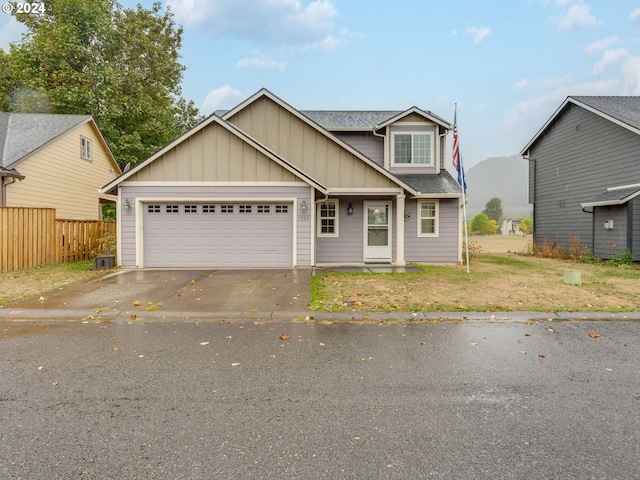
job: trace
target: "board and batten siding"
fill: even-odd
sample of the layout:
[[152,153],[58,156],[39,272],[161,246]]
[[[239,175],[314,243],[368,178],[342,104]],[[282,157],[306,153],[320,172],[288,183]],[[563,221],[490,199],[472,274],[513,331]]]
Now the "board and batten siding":
[[330,188],[398,188],[397,183],[367,163],[329,136],[321,132],[291,112],[267,97],[260,97],[226,120],[231,123],[275,152],[322,184]]
[[[101,216],[100,198],[98,192],[100,188],[117,177],[110,155],[102,141],[92,122],[86,122],[69,131],[18,163],[15,167],[25,179],[6,186],[6,206],[17,207],[52,208],[56,209],[56,217],[64,219],[99,220]],[[81,136],[91,139],[93,143],[92,161],[81,158]]]
[[[218,199],[227,201],[250,202],[255,200],[267,201],[271,199],[278,201],[285,199],[295,199],[298,206],[304,199],[309,206],[313,206],[312,195],[312,188],[305,184],[298,186],[293,185],[261,186],[214,186],[197,185],[171,186],[166,185],[148,186],[130,184],[121,186],[121,199],[128,199],[133,207],[129,210],[121,208],[120,217],[120,265],[127,267],[136,267],[136,233],[137,229],[135,209],[136,205],[136,199],[158,199],[158,203],[162,203],[164,198],[177,202],[208,202],[215,203]],[[294,260],[295,266],[310,266],[312,261],[311,242],[311,211],[301,216],[299,212],[293,211],[294,225],[297,243],[296,248],[297,256]],[[142,214],[137,216],[142,219]]]
[[152,182],[175,181],[242,182],[262,181],[275,182],[304,182],[292,173],[217,123],[213,122],[180,143],[128,178],[127,182],[148,181]]
[[573,236],[579,237],[581,243],[590,247],[592,243],[592,214],[582,212],[581,203],[590,201],[610,187],[637,183],[640,178],[640,136],[576,105],[568,104],[566,109],[545,131],[529,151],[530,173],[535,172],[535,184],[530,186],[530,198],[535,201],[534,237],[538,245],[546,239],[567,246]]

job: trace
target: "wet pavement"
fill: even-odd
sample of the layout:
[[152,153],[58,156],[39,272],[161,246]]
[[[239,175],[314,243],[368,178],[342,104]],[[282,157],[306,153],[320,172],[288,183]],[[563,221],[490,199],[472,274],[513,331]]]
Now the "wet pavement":
[[307,479],[410,479],[433,478],[478,479],[640,479],[637,461],[640,456],[640,322],[545,321],[396,324],[321,324],[238,319],[234,322],[9,321],[0,319],[0,479],[61,479],[210,479],[214,478]]

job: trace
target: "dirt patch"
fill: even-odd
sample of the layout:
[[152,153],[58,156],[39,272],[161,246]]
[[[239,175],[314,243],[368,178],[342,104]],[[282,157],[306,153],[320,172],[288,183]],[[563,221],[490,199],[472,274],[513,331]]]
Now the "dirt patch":
[[77,263],[46,266],[11,272],[0,273],[0,305],[4,305],[13,301],[26,298],[62,288],[66,286],[94,278],[106,272],[92,270],[92,262],[79,262]]
[[[497,237],[473,237],[480,245],[483,253],[474,255],[470,264],[470,273],[466,273],[466,267],[423,266],[423,271],[418,273],[394,274],[330,273],[315,279],[316,291],[312,303],[312,309],[339,311],[634,311],[640,309],[640,270],[639,266],[625,267],[614,267],[607,264],[580,264],[509,252],[526,252],[528,247],[527,239]],[[582,286],[564,284],[564,270],[580,270]]]

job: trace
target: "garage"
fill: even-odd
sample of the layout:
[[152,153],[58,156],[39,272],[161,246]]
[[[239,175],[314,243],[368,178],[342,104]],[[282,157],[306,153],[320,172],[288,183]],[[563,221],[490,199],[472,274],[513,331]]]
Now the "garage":
[[291,203],[257,202],[152,202],[143,204],[143,229],[144,267],[280,267],[289,268],[293,266],[293,209]]

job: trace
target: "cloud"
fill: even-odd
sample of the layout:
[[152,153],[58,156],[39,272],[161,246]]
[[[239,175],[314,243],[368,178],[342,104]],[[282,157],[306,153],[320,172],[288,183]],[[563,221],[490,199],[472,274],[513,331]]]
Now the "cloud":
[[578,5],[571,5],[568,10],[565,16],[558,22],[558,31],[571,31],[579,28],[595,26],[602,23],[591,14],[591,5],[580,4]]
[[595,76],[603,76],[607,74],[616,80],[618,83],[617,91],[612,93],[618,95],[640,95],[640,56],[635,56],[623,47],[618,49],[605,51],[601,60],[594,65],[593,71]]
[[286,62],[278,62],[268,57],[263,54],[259,55],[256,52],[253,56],[246,58],[240,60],[235,64],[236,68],[248,68],[271,69],[276,69],[280,71],[285,71],[287,64]]
[[487,27],[480,27],[482,28],[474,27],[466,29],[466,33],[472,35],[474,38],[474,44],[480,43],[488,36],[492,33],[491,28]]
[[210,91],[200,109],[203,113],[208,114],[220,109],[230,109],[240,102],[245,96],[238,90],[234,89],[228,85]]
[[609,37],[592,43],[586,46],[583,50],[588,56],[592,56],[606,50],[608,48],[619,40],[619,36],[612,36],[614,37]]
[[258,42],[292,45],[316,44],[326,46],[336,44],[328,40],[334,33],[338,12],[331,0],[316,0],[304,6],[300,0],[167,0],[167,4],[175,15],[177,21],[189,27],[199,29],[205,34],[215,37],[228,36]]
[[629,18],[634,26],[635,27],[636,27],[640,26],[640,8],[633,10],[629,15]]

